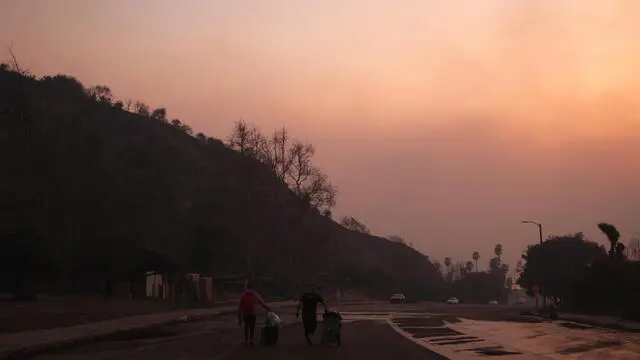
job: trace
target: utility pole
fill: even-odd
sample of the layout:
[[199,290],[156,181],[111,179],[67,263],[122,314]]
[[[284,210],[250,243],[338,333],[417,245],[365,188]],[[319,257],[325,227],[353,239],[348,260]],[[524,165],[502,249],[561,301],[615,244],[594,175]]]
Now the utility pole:
[[[539,279],[540,271],[537,265],[538,265],[538,260],[534,265],[536,282],[534,286],[534,291],[536,298],[536,308],[540,307],[539,306],[538,299],[538,294],[540,290],[539,284],[538,283]],[[543,233],[542,229],[543,225],[541,223],[534,221],[525,220],[521,222],[524,224],[533,224],[537,226],[539,230],[539,244],[542,245],[543,241]],[[544,305],[546,305],[546,302],[544,298],[543,301]]]

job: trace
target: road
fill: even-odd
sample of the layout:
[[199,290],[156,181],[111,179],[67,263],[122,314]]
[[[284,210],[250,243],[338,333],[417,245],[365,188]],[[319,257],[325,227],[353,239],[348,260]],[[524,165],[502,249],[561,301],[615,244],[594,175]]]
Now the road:
[[520,312],[520,307],[478,305],[448,305],[440,304],[395,305],[377,304],[338,306],[344,317],[343,345],[340,349],[319,346],[309,347],[303,339],[301,327],[291,311],[280,314],[286,326],[281,331],[281,341],[276,347],[268,348],[257,345],[252,347],[241,345],[242,329],[237,325],[235,316],[221,316],[211,321],[185,323],[128,335],[127,338],[101,341],[55,353],[39,355],[31,360],[60,360],[64,359],[113,360],[151,359],[162,360],[196,360],[201,359],[220,360],[269,359],[287,360],[300,359],[366,359],[370,360],[403,359],[462,359],[491,358],[496,356],[500,359],[602,359],[623,360],[640,358],[640,335],[585,327],[567,323],[535,323],[504,321],[508,314]]

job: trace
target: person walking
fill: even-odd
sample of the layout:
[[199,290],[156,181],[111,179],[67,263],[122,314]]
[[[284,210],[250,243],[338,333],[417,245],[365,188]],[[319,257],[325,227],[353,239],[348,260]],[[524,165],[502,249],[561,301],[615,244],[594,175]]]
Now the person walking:
[[309,292],[302,295],[299,301],[296,314],[296,318],[300,318],[300,312],[302,309],[302,320],[305,338],[310,346],[314,345],[311,338],[315,333],[317,326],[317,303],[323,304],[325,312],[327,311],[327,307],[322,297],[318,294],[317,290],[314,286]]
[[264,302],[262,298],[255,290],[251,284],[247,284],[245,292],[241,298],[238,310],[238,315],[239,325],[244,324],[244,343],[247,344],[253,345],[253,342],[257,317],[257,310],[258,305],[267,310],[268,311],[272,311]]

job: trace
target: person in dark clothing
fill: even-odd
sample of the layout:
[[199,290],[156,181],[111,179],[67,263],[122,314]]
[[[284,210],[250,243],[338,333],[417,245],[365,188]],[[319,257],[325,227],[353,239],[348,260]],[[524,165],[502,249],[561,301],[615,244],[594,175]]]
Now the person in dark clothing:
[[305,337],[309,345],[313,345],[311,338],[315,333],[317,326],[317,303],[323,304],[325,312],[327,311],[327,307],[322,297],[318,293],[316,289],[312,287],[311,291],[302,295],[299,301],[296,315],[297,319],[300,315],[300,311],[302,310],[302,319]]
[[244,322],[244,332],[245,344],[253,345],[256,321],[257,307],[259,305],[268,311],[272,311],[264,302],[261,297],[250,284],[246,286],[245,294],[241,297],[238,311],[239,326]]

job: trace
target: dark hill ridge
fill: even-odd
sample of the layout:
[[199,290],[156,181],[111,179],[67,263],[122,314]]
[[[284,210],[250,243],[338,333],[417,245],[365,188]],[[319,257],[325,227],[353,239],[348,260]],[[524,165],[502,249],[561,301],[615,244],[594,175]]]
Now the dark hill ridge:
[[[402,244],[348,230],[307,206],[263,165],[228,148],[219,140],[195,138],[166,122],[132,113],[90,98],[83,86],[72,78],[61,76],[37,80],[0,69],[0,179],[2,251],[17,260],[1,266],[4,274],[25,273],[30,278],[56,287],[72,284],[71,291],[98,278],[128,277],[143,270],[158,269],[196,271],[211,275],[244,274],[277,279],[276,289],[294,290],[300,282],[319,281],[330,285],[355,287],[380,295],[401,291],[414,298],[438,298],[442,283],[440,276],[425,256]],[[17,228],[27,232],[17,241],[10,236]]]

